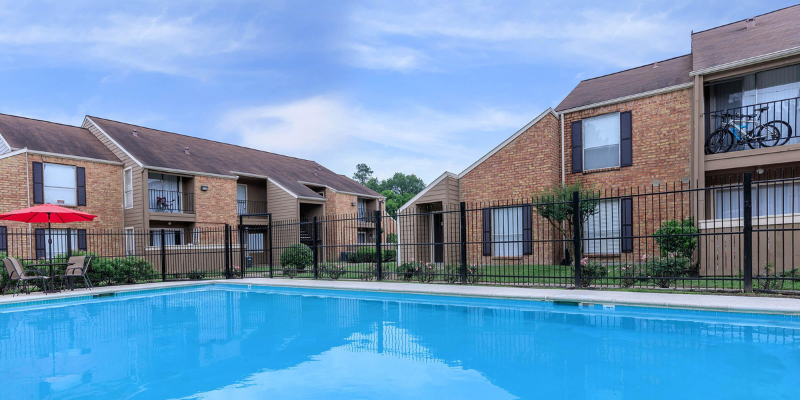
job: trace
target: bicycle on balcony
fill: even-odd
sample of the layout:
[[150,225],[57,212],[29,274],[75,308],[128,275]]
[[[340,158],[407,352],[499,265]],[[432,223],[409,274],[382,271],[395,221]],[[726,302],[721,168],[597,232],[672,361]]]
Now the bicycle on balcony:
[[155,212],[172,212],[175,199],[168,199],[165,197],[156,197],[156,207]]
[[707,138],[706,147],[708,154],[715,154],[728,152],[734,147],[745,143],[752,149],[763,147],[770,147],[784,145],[792,135],[792,128],[786,121],[776,120],[761,124],[761,115],[770,107],[761,107],[752,114],[740,114],[726,113],[712,116],[721,119],[721,125]]

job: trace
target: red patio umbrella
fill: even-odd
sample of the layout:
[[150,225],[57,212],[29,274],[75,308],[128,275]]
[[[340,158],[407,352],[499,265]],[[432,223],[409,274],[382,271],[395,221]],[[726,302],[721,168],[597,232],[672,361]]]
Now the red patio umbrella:
[[[27,223],[48,223],[48,240],[51,258],[52,260],[52,239],[50,236],[51,223],[64,223],[75,222],[92,221],[98,216],[87,213],[51,204],[45,204],[0,214],[0,220],[15,221]],[[51,274],[51,290],[53,279],[53,270],[51,266],[50,270]]]

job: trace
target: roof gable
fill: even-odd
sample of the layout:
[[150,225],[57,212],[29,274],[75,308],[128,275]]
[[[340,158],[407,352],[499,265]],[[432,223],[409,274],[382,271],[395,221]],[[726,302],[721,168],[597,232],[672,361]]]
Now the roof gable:
[[9,147],[13,149],[26,148],[35,151],[94,159],[118,163],[120,160],[99,140],[89,130],[79,127],[10,115],[0,114],[0,134]]

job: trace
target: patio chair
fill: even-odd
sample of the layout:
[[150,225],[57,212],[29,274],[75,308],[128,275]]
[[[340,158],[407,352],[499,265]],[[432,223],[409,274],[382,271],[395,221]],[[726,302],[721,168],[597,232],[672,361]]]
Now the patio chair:
[[45,280],[50,278],[43,274],[40,270],[34,269],[25,270],[19,261],[11,256],[3,260],[7,272],[9,276],[9,281],[4,289],[3,293],[6,293],[12,282],[13,281],[17,281],[15,289],[15,294],[19,294],[19,286],[21,281],[23,285],[23,289],[27,289],[27,293],[31,293],[27,286],[27,282],[39,279],[41,281],[43,290],[47,295]]
[[64,279],[77,278],[82,278],[86,288],[91,290],[93,287],[91,281],[87,275],[88,269],[92,259],[92,255],[88,256],[75,256],[69,257],[67,263],[71,264],[66,267],[64,274],[60,276],[61,280],[61,287],[63,290]]

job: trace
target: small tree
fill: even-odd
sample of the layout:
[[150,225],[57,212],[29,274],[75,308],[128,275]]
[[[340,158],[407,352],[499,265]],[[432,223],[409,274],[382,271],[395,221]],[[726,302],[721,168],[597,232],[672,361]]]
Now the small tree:
[[580,204],[581,220],[578,221],[580,230],[589,218],[598,212],[599,198],[599,193],[589,188],[585,187],[580,183],[573,184],[563,184],[550,188],[544,190],[533,197],[533,205],[535,212],[545,219],[562,234],[564,238],[572,239],[574,222],[573,193],[578,192],[581,200]]
[[699,232],[695,225],[693,216],[682,219],[673,219],[663,222],[658,230],[652,234],[659,246],[660,252],[663,257],[673,253],[689,259],[691,259],[697,246],[697,237]]

